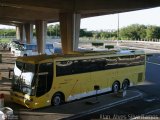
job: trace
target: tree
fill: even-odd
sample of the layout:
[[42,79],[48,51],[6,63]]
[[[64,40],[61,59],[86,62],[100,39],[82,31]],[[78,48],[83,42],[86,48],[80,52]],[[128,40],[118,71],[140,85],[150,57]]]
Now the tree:
[[101,39],[105,39],[109,38],[110,34],[108,33],[110,32],[100,31],[100,37]]
[[80,35],[78,36],[83,37],[93,37],[93,35],[92,31],[87,31],[87,29],[80,29]]
[[148,26],[146,30],[146,38],[149,39],[160,39],[160,27],[156,26],[151,25],[153,26]]
[[99,37],[99,35],[97,31],[95,32],[93,32],[93,37],[94,39],[98,39]]
[[16,34],[16,30],[14,29],[0,29],[0,36],[15,36]]
[[121,29],[120,30],[120,35],[121,39],[144,39],[146,36],[146,28],[148,28],[144,25],[134,24],[129,26],[128,26]]
[[60,25],[58,24],[54,24],[56,25],[49,25],[47,28],[47,35],[50,36],[60,36]]
[[[131,40],[138,39],[146,39],[144,38],[151,39],[160,39],[160,27],[158,26],[150,25],[148,26],[136,24],[133,24],[126,27],[120,29],[119,32],[119,38],[122,39],[133,39]],[[87,29],[80,29],[80,37],[93,37],[95,39],[107,39],[109,38],[113,40],[113,39],[117,39],[117,31],[102,31],[104,30],[98,31],[87,31]],[[49,25],[47,31],[47,35],[50,36],[60,36],[60,25],[58,24],[54,24],[56,25]],[[0,29],[0,36],[16,36],[16,30],[14,29]],[[35,37],[36,33],[36,31],[34,28],[33,30],[33,34]]]

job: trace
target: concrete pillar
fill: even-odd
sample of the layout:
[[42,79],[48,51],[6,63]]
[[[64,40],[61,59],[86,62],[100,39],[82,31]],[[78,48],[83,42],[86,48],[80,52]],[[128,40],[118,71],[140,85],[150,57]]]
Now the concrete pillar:
[[33,24],[28,23],[24,25],[25,29],[26,39],[26,43],[31,44],[29,43],[33,43]]
[[24,43],[26,42],[25,33],[24,25],[20,25],[22,26],[19,26],[20,30],[20,41]]
[[45,46],[46,42],[47,28],[47,22],[46,21],[38,20],[40,21],[36,21],[36,31],[37,41],[38,53],[41,54],[45,53]]
[[64,54],[72,53],[72,52],[77,50],[79,41],[79,36],[80,24],[80,20],[81,16],[80,14],[70,13],[60,13],[59,17],[60,21],[61,38],[62,45],[62,49]]
[[19,40],[20,40],[20,27],[18,26],[16,26],[16,39]]

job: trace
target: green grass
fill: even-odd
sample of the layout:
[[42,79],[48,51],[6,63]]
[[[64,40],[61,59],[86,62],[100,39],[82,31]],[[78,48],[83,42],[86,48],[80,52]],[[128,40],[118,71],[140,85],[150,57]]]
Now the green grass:
[[8,43],[12,40],[10,38],[0,38],[0,43]]

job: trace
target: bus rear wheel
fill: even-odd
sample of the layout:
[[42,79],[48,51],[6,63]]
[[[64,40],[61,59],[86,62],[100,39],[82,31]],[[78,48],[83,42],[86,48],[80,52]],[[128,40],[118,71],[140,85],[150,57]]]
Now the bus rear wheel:
[[124,80],[122,84],[122,88],[123,90],[127,90],[129,87],[129,81],[128,80]]
[[52,98],[51,103],[53,106],[57,106],[61,104],[62,104],[63,99],[62,101],[62,95],[58,93],[56,93]]
[[112,87],[112,91],[113,93],[117,93],[120,89],[120,83],[117,81],[113,83]]

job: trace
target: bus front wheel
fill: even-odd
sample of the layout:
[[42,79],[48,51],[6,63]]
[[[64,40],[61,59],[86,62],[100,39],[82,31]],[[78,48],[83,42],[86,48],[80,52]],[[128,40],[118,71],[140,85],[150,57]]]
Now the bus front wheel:
[[63,99],[62,101],[62,95],[58,93],[56,93],[52,98],[51,103],[53,106],[57,106],[61,104],[62,104]]
[[112,91],[113,93],[117,93],[119,91],[120,87],[120,83],[117,81],[113,83],[112,87]]

